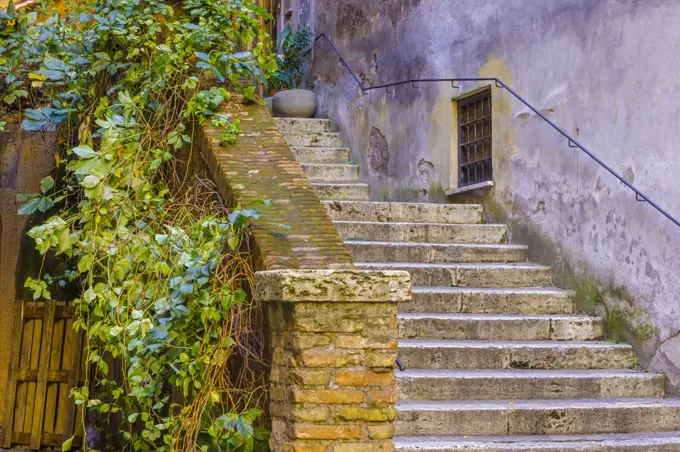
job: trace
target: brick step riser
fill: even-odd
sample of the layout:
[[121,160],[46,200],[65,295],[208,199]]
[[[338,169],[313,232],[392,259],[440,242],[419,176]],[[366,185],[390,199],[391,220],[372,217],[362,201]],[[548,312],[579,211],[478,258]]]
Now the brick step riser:
[[410,242],[492,244],[499,244],[506,243],[506,226],[492,225],[470,225],[403,223],[377,223],[341,222],[335,221],[335,225],[340,236],[347,239],[360,238],[365,240]]
[[322,147],[326,148],[333,147],[340,148],[342,145],[339,135],[330,133],[295,133],[283,134],[290,147]]
[[[514,269],[510,267],[497,270],[482,268],[461,268],[451,269],[434,265],[426,267],[391,267],[395,269],[404,270],[410,273],[413,286],[463,287],[478,288],[511,288],[534,287],[550,287],[552,283],[551,269],[544,267],[538,267],[534,269]],[[359,266],[364,269],[385,269],[390,267],[380,266],[372,266],[369,261]],[[355,263],[360,261],[355,259]]]
[[427,436],[445,433],[452,436],[467,435],[492,436],[499,435],[547,435],[646,432],[660,432],[677,430],[680,423],[680,407],[621,407],[615,406],[556,409],[525,409],[516,407],[505,409],[463,409],[452,411],[398,411],[395,427],[397,435]]
[[276,122],[279,128],[282,133],[326,133],[331,132],[331,124],[330,120],[324,119],[312,119],[290,118],[275,118]]
[[349,163],[350,157],[349,149],[335,148],[299,148],[293,148],[296,160],[301,163],[312,163],[345,164]]
[[584,341],[600,339],[603,334],[602,320],[597,318],[590,318],[558,319],[521,317],[512,319],[494,320],[477,319],[405,318],[399,318],[399,338],[404,339],[478,340],[514,341],[555,340],[561,341],[570,340]]
[[458,293],[454,294],[448,293],[423,293],[414,292],[410,303],[404,303],[399,306],[399,311],[403,313],[460,313],[481,314],[485,313],[508,314],[573,314],[573,302],[570,295],[532,294],[497,294],[480,292]]
[[327,184],[315,183],[311,183],[318,197],[322,200],[368,200],[370,196],[368,186],[363,184],[357,184],[337,186]]
[[663,376],[607,376],[591,378],[548,378],[527,377],[505,378],[486,377],[475,378],[403,377],[397,372],[399,400],[439,401],[454,400],[500,400],[523,399],[566,399],[589,398],[636,397],[651,398],[664,396],[664,385]]
[[554,348],[523,348],[518,349],[465,347],[455,348],[428,348],[405,347],[399,346],[399,358],[408,369],[610,369],[631,368],[633,363],[633,355],[630,349],[603,350],[602,348],[582,348],[574,347],[566,349]]
[[361,202],[328,202],[324,204],[328,213],[332,220],[347,221],[394,222],[409,222],[455,224],[480,224],[482,220],[483,206],[468,205],[422,204],[415,203]]
[[346,183],[355,182],[359,182],[359,170],[358,166],[350,165],[342,165],[342,166],[318,164],[319,165],[307,165],[303,164],[302,166],[306,176],[312,182]]
[[440,245],[420,244],[415,246],[398,244],[384,245],[371,244],[370,242],[346,243],[347,247],[355,262],[406,262],[429,263],[462,263],[485,262],[505,263],[512,262],[525,262],[527,258],[527,250],[523,248],[481,247],[468,246]]

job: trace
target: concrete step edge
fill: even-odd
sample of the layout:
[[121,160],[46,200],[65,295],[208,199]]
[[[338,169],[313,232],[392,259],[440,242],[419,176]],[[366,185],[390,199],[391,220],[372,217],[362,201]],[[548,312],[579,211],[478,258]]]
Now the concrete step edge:
[[469,293],[492,294],[504,294],[547,295],[553,295],[569,297],[575,296],[575,292],[558,288],[542,287],[495,288],[456,287],[439,286],[412,286],[412,293],[417,294],[450,294]]
[[588,399],[530,399],[486,400],[438,401],[398,401],[396,405],[397,411],[405,412],[412,411],[427,411],[452,412],[457,410],[474,411],[503,410],[558,410],[592,408],[619,408],[632,409],[646,407],[667,407],[680,409],[680,399],[652,398],[590,398]]
[[522,379],[526,378],[539,379],[548,379],[563,378],[567,379],[578,378],[637,378],[650,379],[663,378],[662,374],[631,369],[514,369],[407,369],[407,370],[394,373],[397,380],[416,379],[487,379],[491,378],[498,379]]
[[397,242],[362,240],[345,240],[345,244],[356,245],[387,246],[414,247],[456,247],[492,249],[502,248],[508,250],[528,250],[528,247],[524,245],[502,244],[481,244],[459,243],[445,243],[435,242],[431,243],[415,242]]
[[587,348],[600,348],[633,350],[629,344],[621,344],[603,341],[508,341],[476,340],[434,340],[408,339],[399,341],[399,348],[454,348],[458,347],[479,348],[540,348],[574,348],[578,349]]
[[572,321],[582,321],[603,322],[602,317],[576,314],[508,314],[464,313],[433,313],[398,313],[398,319],[403,320],[430,320],[475,321],[495,321],[534,320]]
[[454,450],[471,450],[475,452],[481,450],[514,450],[518,451],[533,450],[567,451],[597,449],[608,446],[612,452],[618,447],[649,447],[669,445],[678,445],[680,451],[680,432],[650,432],[648,433],[599,434],[571,435],[517,436],[503,436],[481,437],[468,436],[450,437],[443,436],[435,437],[399,436],[394,438],[395,449],[400,451],[443,452]]

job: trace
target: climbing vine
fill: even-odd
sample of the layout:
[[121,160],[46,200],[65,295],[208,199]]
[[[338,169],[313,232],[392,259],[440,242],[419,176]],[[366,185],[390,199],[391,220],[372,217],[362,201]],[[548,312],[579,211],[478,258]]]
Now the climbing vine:
[[[71,393],[77,405],[104,422],[117,419],[125,451],[239,451],[266,450],[267,432],[261,428],[264,393],[261,329],[257,308],[248,297],[252,271],[247,258],[248,226],[263,206],[246,206],[230,213],[223,207],[213,185],[192,165],[192,127],[206,118],[225,130],[221,144],[228,145],[238,138],[238,121],[217,111],[219,106],[232,100],[234,93],[247,101],[255,98],[253,80],[265,82],[276,68],[275,59],[266,52],[269,42],[260,21],[267,14],[252,0],[85,0],[65,2],[59,12],[49,0],[31,12],[17,11],[12,4],[0,14],[0,99],[3,111],[23,111],[25,130],[58,129],[66,146],[54,175],[42,180],[40,193],[24,195],[20,213],[44,212],[46,220],[28,233],[45,259],[55,255],[66,269],[50,275],[44,267],[39,277],[26,280],[36,299],[47,298],[56,287],[73,291],[75,311],[74,328],[85,332],[88,382]],[[62,448],[88,447],[86,437],[80,445],[71,438]]]

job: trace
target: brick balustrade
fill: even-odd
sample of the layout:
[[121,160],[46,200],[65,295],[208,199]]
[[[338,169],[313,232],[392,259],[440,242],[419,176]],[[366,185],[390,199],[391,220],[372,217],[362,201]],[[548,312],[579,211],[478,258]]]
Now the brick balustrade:
[[[197,142],[225,201],[232,207],[239,205],[246,207],[259,200],[271,200],[274,205],[270,208],[262,208],[262,217],[254,223],[251,229],[254,235],[257,269],[273,270],[277,269],[352,268],[352,259],[294,155],[265,106],[233,104],[221,111],[240,121],[241,133],[235,144],[220,146],[219,139],[225,130],[213,127],[209,120],[196,129]],[[279,225],[290,226],[288,230]]]
[[394,367],[397,354],[397,304],[411,299],[409,273],[395,271],[320,270],[282,270],[256,273],[255,297],[268,307],[272,351],[271,394],[272,435],[270,443],[274,452],[384,452],[394,450],[392,440],[396,398]]

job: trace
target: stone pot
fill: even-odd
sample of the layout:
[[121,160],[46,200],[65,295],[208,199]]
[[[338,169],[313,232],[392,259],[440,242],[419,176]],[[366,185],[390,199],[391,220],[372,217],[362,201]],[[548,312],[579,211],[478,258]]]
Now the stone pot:
[[313,91],[305,90],[287,90],[277,93],[272,99],[272,106],[274,117],[314,118],[317,107],[317,102],[316,95]]
[[269,111],[272,116],[274,115],[273,110],[273,97],[265,97],[264,100],[267,107]]

